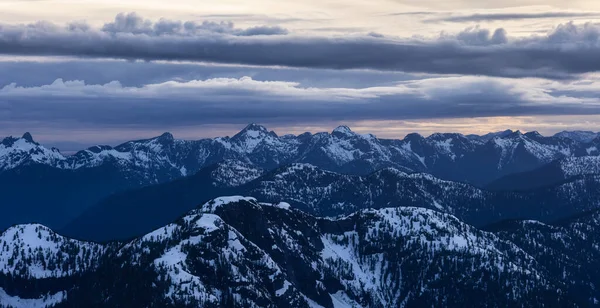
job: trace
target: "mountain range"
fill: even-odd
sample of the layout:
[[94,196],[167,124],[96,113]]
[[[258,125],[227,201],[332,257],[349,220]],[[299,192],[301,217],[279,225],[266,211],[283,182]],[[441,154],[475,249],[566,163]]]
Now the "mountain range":
[[505,131],[483,135],[437,134],[425,137],[413,133],[397,141],[354,132],[344,125],[328,133],[279,136],[253,123],[234,136],[189,141],[174,139],[169,132],[155,138],[127,142],[115,147],[96,146],[68,155],[35,142],[31,134],[4,138],[0,144],[0,186],[3,205],[0,227],[6,229],[0,236],[0,307],[439,307],[589,307],[600,303],[600,136],[590,132],[562,132],[548,138],[534,132]]
[[[467,183],[484,189],[518,190],[536,188],[561,182],[576,172],[571,172],[564,176],[555,172],[541,172],[542,176],[535,175],[539,170],[558,160],[573,161],[571,168],[582,168],[585,158],[592,166],[600,153],[600,138],[589,132],[564,132],[547,138],[535,132],[504,131],[481,136],[439,133],[426,137],[411,133],[401,140],[381,139],[369,134],[358,134],[343,125],[328,133],[324,133],[278,136],[261,125],[251,124],[234,136],[191,141],[174,139],[169,132],[152,139],[130,141],[117,146],[94,146],[71,155],[62,155],[58,149],[49,149],[34,141],[29,132],[19,138],[7,137],[0,144],[0,185],[4,203],[8,209],[0,219],[0,228],[20,223],[38,222],[60,230],[110,196],[153,185],[168,183],[193,175],[204,169],[227,160],[236,161],[246,165],[244,170],[230,170],[223,173],[231,182],[222,186],[237,186],[253,177],[294,163],[309,164],[323,170],[342,174],[366,176],[383,169],[392,168],[404,173],[426,173],[442,180]],[[516,174],[529,172],[532,179],[543,178],[537,181],[516,181],[509,178]],[[255,170],[247,175],[248,168]],[[218,196],[212,193],[208,198]]]
[[[54,148],[49,149],[37,143],[28,132],[20,138],[6,137],[0,144],[0,183],[4,203],[7,209],[0,219],[0,229],[19,223],[38,222],[59,230],[75,223],[80,217],[120,194],[126,194],[133,190],[172,182],[185,179],[224,161],[233,161],[244,169],[234,170],[232,166],[223,165],[221,187],[239,186],[265,173],[294,164],[308,164],[326,171],[342,174],[365,176],[386,168],[392,168],[403,173],[430,174],[442,180],[468,184],[489,190],[525,190],[556,184],[580,173],[578,169],[592,174],[588,165],[597,165],[600,145],[600,137],[593,138],[589,132],[563,132],[551,137],[544,137],[534,132],[505,131],[481,136],[437,133],[425,138],[417,134],[410,134],[401,140],[379,139],[372,135],[357,134],[344,125],[328,133],[324,133],[278,136],[261,125],[251,124],[234,136],[193,141],[178,140],[168,133],[155,138],[127,142],[117,146],[94,146],[71,155],[64,155]],[[177,215],[200,202],[227,193],[248,194],[242,190],[217,192],[214,188],[211,193],[191,200]],[[560,170],[569,169],[566,173],[553,168],[560,160],[564,161]],[[336,213],[346,213],[357,208],[349,208]],[[158,226],[163,220],[152,225]]]

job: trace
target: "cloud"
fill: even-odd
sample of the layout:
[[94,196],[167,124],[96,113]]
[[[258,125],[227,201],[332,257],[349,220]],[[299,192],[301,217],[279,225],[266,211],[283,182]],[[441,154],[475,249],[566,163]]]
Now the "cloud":
[[217,78],[184,82],[172,81],[135,87],[127,87],[116,81],[104,84],[87,84],[82,81],[64,81],[59,79],[49,85],[26,87],[11,84],[0,89],[0,125],[11,127],[17,123],[22,126],[39,124],[96,129],[107,127],[141,127],[157,129],[165,127],[182,127],[203,124],[230,124],[254,122],[269,123],[289,123],[331,121],[381,121],[390,120],[467,118],[509,116],[550,115],[592,115],[600,113],[600,78],[578,82],[566,83],[536,79],[517,80],[485,77],[442,77],[399,82],[395,85],[363,88],[325,88],[303,87],[295,82],[271,81],[258,81],[248,77],[238,78]]
[[225,77],[238,79],[245,76],[251,76],[254,80],[261,81],[276,80],[280,81],[297,82],[303,87],[348,88],[361,88],[392,84],[402,80],[420,79],[433,77],[431,75],[369,70],[344,70],[271,67],[218,64],[203,64],[188,62],[155,61],[151,62],[98,59],[58,58],[51,58],[52,61],[41,61],[27,57],[15,59],[0,59],[0,72],[10,72],[10,74],[0,74],[0,88],[11,83],[26,87],[39,86],[51,83],[58,78],[66,80],[84,80],[89,84],[105,84],[117,79],[122,85],[129,87],[135,87],[172,81],[184,82],[194,80],[201,80]]
[[391,16],[402,16],[421,15],[425,15],[423,16],[429,15],[433,15],[438,14],[437,12],[429,11],[409,11],[405,12],[401,12],[386,14],[384,15]]
[[425,22],[452,22],[459,23],[480,22],[499,21],[518,20],[537,19],[560,18],[575,18],[586,17],[593,18],[600,17],[600,13],[592,12],[545,12],[541,13],[500,13],[476,14],[456,16],[452,16],[437,18],[426,19]]
[[[505,44],[508,42],[507,34],[505,30],[501,28],[495,30],[493,34],[487,29],[482,29],[478,26],[474,26],[466,29],[457,34],[454,38],[459,41],[473,46],[483,46]],[[449,37],[452,38],[451,34]]]
[[264,66],[276,66],[330,69],[366,69],[438,74],[482,75],[508,77],[538,77],[554,79],[572,79],[581,74],[600,71],[600,63],[596,58],[600,50],[600,25],[590,23],[579,25],[572,23],[560,25],[546,35],[521,38],[509,37],[503,29],[489,30],[478,28],[470,28],[457,34],[444,33],[436,38],[412,38],[406,39],[375,35],[305,36],[290,34],[276,27],[235,28],[233,24],[224,22],[183,22],[162,20],[153,23],[133,14],[122,14],[99,30],[79,23],[63,27],[45,22],[23,25],[0,25],[0,53],[9,55],[66,56],[127,59],[207,62]]
[[[170,35],[196,36],[208,33],[215,33],[242,36],[267,35],[284,35],[288,33],[286,29],[276,26],[260,26],[243,29],[235,28],[233,22],[219,22],[205,21],[201,23],[190,21],[183,22],[174,20],[162,19],[156,22],[144,18],[134,12],[125,14],[123,13],[118,14],[113,22],[106,23],[101,30],[104,32],[113,34],[127,34],[155,36]],[[84,31],[89,29],[88,27]]]

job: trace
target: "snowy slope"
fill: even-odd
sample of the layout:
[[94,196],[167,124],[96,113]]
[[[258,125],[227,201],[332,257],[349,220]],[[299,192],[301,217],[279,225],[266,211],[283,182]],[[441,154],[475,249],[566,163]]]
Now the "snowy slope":
[[[536,261],[515,245],[461,222],[453,216],[421,208],[388,208],[376,210],[365,210],[339,219],[319,219],[296,210],[258,203],[254,199],[237,197],[233,199],[217,200],[214,205],[208,204],[200,209],[217,214],[271,255],[301,292],[312,301],[322,306],[328,306],[335,303],[345,307],[359,306],[380,307],[416,306],[424,297],[449,295],[453,292],[439,289],[440,282],[457,279],[456,289],[460,289],[465,282],[468,288],[496,288],[487,284],[485,276],[491,274],[514,278],[514,283],[522,284],[522,288],[531,290],[550,284],[536,268]],[[261,223],[248,224],[234,216],[242,212],[248,220],[256,221],[260,216]],[[460,277],[481,277],[478,283],[471,285]],[[522,296],[533,294],[528,292],[511,294],[517,302]],[[461,265],[440,270],[447,262],[457,262]],[[308,279],[317,279],[314,284]]]
[[591,156],[587,157],[579,157],[567,158],[559,161],[560,167],[563,173],[565,178],[568,178],[579,175],[594,174],[600,174],[600,156]]
[[[213,214],[191,213],[175,223],[166,226],[129,243],[119,250],[117,254],[118,260],[126,264],[134,264],[141,267],[150,266],[154,271],[162,273],[169,284],[162,295],[168,303],[175,305],[179,303],[198,306],[221,305],[225,293],[229,291],[230,300],[239,304],[247,303],[253,306],[261,306],[267,303],[282,305],[285,301],[300,308],[304,301],[285,277],[279,267],[271,258],[252,243],[245,239],[243,235],[223,222],[221,218]],[[214,272],[224,285],[236,285],[234,290],[214,284]]]
[[[557,271],[551,270],[544,264],[547,250],[530,251],[531,244],[512,237],[505,230],[481,231],[451,215],[428,209],[411,207],[367,209],[339,218],[319,218],[305,213],[284,202],[260,202],[251,197],[230,196],[217,198],[202,205],[173,222],[130,241],[103,246],[64,239],[40,225],[20,226],[8,230],[2,235],[5,241],[13,237],[16,247],[42,247],[64,257],[62,264],[73,264],[72,253],[82,253],[85,247],[97,246],[92,256],[98,256],[97,261],[82,262],[74,271],[87,274],[61,283],[67,292],[41,292],[36,296],[19,296],[5,290],[9,286],[43,283],[43,278],[73,275],[72,271],[56,272],[38,266],[31,269],[33,273],[7,285],[0,279],[0,305],[42,306],[62,302],[69,306],[113,306],[208,307],[236,306],[259,307],[412,307],[435,306],[486,306],[501,307],[518,305],[537,306],[556,304],[570,306],[583,299],[571,284],[585,284],[594,280],[576,271],[565,282]],[[597,217],[591,216],[596,220],[580,219],[570,224],[571,236],[583,239],[597,234]],[[580,239],[569,244],[580,246],[564,249],[565,253],[591,256],[598,251],[597,246],[587,247]],[[595,295],[588,286],[583,300],[588,301]],[[5,274],[20,270],[7,267]],[[83,247],[77,250],[66,242]],[[550,230],[568,230],[559,226]],[[542,223],[521,222],[538,226]],[[84,252],[80,258],[86,260]]]
[[210,174],[214,180],[213,185],[220,187],[236,187],[247,183],[261,176],[265,171],[251,164],[242,162],[237,160],[225,160],[217,165],[217,168]]
[[29,224],[25,225],[19,225],[9,228],[0,235],[0,273],[36,278],[63,277],[81,274],[90,270],[94,270],[106,248],[99,244],[84,242],[66,238],[55,233],[47,227],[37,224]]
[[553,224],[547,224],[536,221],[510,221],[493,227],[493,231],[500,237],[513,242],[521,247],[537,260],[547,271],[561,280],[570,282],[564,286],[568,292],[576,292],[582,294],[581,306],[593,306],[598,305],[600,298],[600,267],[597,261],[600,257],[600,211],[596,210]]

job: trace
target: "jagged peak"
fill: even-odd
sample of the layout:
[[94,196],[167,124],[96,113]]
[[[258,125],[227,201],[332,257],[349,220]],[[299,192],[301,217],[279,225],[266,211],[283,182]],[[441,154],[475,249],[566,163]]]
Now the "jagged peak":
[[528,137],[544,137],[537,131],[531,131],[524,134],[524,135]]
[[22,137],[22,139],[23,139],[31,143],[35,143],[35,141],[34,141],[32,136],[29,132],[25,132]]
[[248,125],[240,132],[253,131],[268,133],[268,129],[266,127],[255,123],[252,123]]
[[248,125],[233,137],[234,138],[249,137],[254,139],[261,138],[266,137],[264,136],[270,135],[274,137],[278,137],[277,136],[274,132],[270,131],[264,126],[258,124],[252,123]]
[[32,136],[30,133],[26,132],[21,138],[12,136],[6,137],[4,139],[0,140],[0,144],[4,146],[5,147],[16,147],[25,149],[26,147],[29,151],[29,149],[34,148],[41,145],[34,141]]
[[250,123],[243,129],[246,130],[258,130],[267,132],[268,131],[266,127],[262,125],[255,123]]
[[504,136],[498,136],[495,138],[501,138],[499,139],[508,138],[519,138],[523,136],[523,133],[519,130],[515,130],[517,131],[511,131],[511,133]]

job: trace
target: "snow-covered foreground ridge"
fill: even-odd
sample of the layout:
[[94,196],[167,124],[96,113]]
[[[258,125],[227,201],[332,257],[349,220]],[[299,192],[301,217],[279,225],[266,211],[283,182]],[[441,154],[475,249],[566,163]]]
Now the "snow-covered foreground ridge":
[[[295,209],[286,203],[262,203],[251,197],[231,196],[217,198],[198,207],[172,223],[125,243],[96,244],[65,238],[40,225],[20,225],[9,228],[0,236],[0,277],[18,277],[17,283],[25,285],[38,281],[28,295],[14,293],[15,282],[0,281],[3,291],[11,283],[13,288],[0,298],[0,306],[17,302],[34,303],[40,307],[60,302],[73,306],[88,305],[92,302],[108,307],[125,304],[131,306],[219,307],[237,305],[255,307],[418,307],[424,305],[463,305],[467,299],[481,304],[492,303],[501,295],[503,304],[527,303],[532,305],[543,304],[545,300],[570,303],[571,299],[564,284],[541,264],[542,257],[525,250],[503,237],[476,229],[453,216],[424,208],[406,207],[364,210],[340,218],[318,218]],[[591,236],[594,231],[585,229],[578,221],[578,236]],[[51,288],[40,283],[49,279],[58,279]],[[549,298],[547,293],[562,290],[559,294]]]

